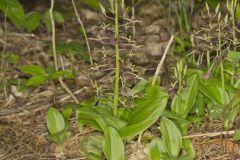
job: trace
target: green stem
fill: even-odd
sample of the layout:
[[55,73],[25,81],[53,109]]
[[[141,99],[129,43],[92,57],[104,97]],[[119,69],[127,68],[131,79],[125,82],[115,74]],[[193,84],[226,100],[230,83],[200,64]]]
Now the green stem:
[[119,90],[119,86],[120,70],[120,55],[118,39],[119,37],[119,32],[118,15],[118,1],[120,0],[115,0],[115,47],[116,57],[116,61],[115,78],[114,95],[113,112],[115,116],[117,115],[118,111],[118,102]]

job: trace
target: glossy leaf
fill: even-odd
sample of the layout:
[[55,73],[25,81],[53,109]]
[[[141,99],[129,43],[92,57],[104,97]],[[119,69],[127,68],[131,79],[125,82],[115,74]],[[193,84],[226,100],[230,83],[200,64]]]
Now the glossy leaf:
[[164,145],[162,140],[159,138],[154,138],[148,146],[148,154],[149,160],[164,160],[166,159],[165,154],[166,152],[167,154],[167,151]]
[[191,121],[188,120],[184,118],[183,119],[181,115],[178,115],[175,113],[167,111],[164,111],[162,115],[164,117],[174,120],[175,123],[179,129],[182,135],[186,135],[189,127],[192,124]]
[[107,159],[108,160],[124,160],[125,158],[124,159],[125,154],[124,149],[124,145],[122,140],[119,134],[116,129],[115,129],[111,127],[107,126],[104,130],[104,135],[105,139],[103,145],[103,150],[105,155]]
[[62,132],[65,128],[65,122],[63,117],[60,112],[56,109],[52,107],[48,109],[47,118],[47,126],[50,133],[52,135]]
[[165,145],[169,155],[172,157],[178,157],[180,151],[182,147],[182,137],[180,132],[176,125],[170,120],[166,118],[162,118],[160,125],[160,129],[162,136],[163,141]]
[[191,110],[196,100],[196,99],[198,92],[198,75],[196,74],[194,75],[193,75],[187,79],[187,87],[181,90],[179,94],[174,97],[171,107],[172,111],[184,117],[186,117]]
[[147,90],[147,95],[145,99],[139,103],[137,105],[133,110],[129,119],[128,125],[125,127],[120,129],[119,132],[122,138],[127,138],[135,136],[141,132],[148,128],[155,122],[156,122],[159,117],[162,113],[166,106],[168,99],[168,94],[158,86],[149,86]]
[[31,65],[26,65],[19,67],[21,71],[27,74],[34,76],[45,75],[46,74],[45,70],[41,67],[37,65],[29,64]]

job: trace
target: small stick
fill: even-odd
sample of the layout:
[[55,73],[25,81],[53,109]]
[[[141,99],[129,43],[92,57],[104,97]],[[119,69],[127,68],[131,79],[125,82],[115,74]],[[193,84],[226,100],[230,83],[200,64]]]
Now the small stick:
[[[53,54],[54,58],[55,70],[58,71],[57,55],[56,51],[56,47],[55,32],[55,24],[53,16],[53,14],[54,0],[51,0],[51,6],[49,11],[50,15],[51,22],[52,26],[52,42]],[[59,77],[58,79],[61,85],[68,94],[72,97],[76,104],[77,103],[78,105],[79,101],[76,97],[64,82],[63,83],[62,77]]]
[[214,137],[222,135],[231,135],[235,134],[235,130],[230,130],[232,131],[226,131],[218,132],[208,133],[200,134],[190,135],[182,137],[184,139],[189,138],[204,137]]
[[90,46],[88,40],[87,34],[86,33],[85,28],[80,17],[75,4],[74,0],[72,0],[72,3],[76,17],[82,29],[85,39],[88,50],[90,57],[90,62],[92,66],[93,64],[93,60],[92,59]]
[[163,55],[157,67],[155,74],[153,78],[152,85],[155,85],[157,78],[158,75],[162,67],[164,61],[166,57],[166,53],[167,54],[170,47],[174,39],[174,36],[172,35],[165,50]]
[[[162,67],[164,61],[166,57],[166,55],[174,39],[174,38],[173,34],[170,39],[163,55],[163,56],[160,61],[157,67],[155,74],[153,78],[152,85],[155,85],[157,79],[157,75],[158,75]],[[138,137],[138,143],[140,144],[141,143],[141,139],[143,132],[141,132]]]

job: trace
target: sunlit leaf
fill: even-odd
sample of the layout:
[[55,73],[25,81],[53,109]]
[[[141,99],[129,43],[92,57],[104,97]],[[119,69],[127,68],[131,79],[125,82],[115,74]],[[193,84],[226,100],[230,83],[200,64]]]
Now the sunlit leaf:
[[29,64],[31,65],[27,65],[19,67],[21,71],[27,74],[34,76],[46,75],[46,74],[45,70],[41,67],[37,65],[35,65]]
[[186,117],[191,110],[196,100],[196,99],[198,92],[198,75],[196,74],[194,75],[193,75],[187,79],[187,87],[181,90],[179,94],[174,97],[171,107],[172,111],[178,114],[184,116],[182,117]]
[[133,88],[132,87],[131,94],[134,95],[140,92],[144,91],[149,83],[149,81],[142,79],[144,80],[139,81]]
[[61,113],[56,109],[52,107],[48,109],[47,116],[47,126],[50,133],[51,134],[53,135],[59,133],[65,129],[65,122],[63,117]]
[[107,126],[104,130],[104,135],[105,139],[103,145],[103,150],[105,155],[107,159],[108,160],[124,160],[125,158],[124,145],[122,140],[118,132],[114,128]]
[[46,76],[38,75],[40,76],[37,75],[35,76],[34,76],[27,80],[27,84],[25,85],[30,86],[38,86],[44,83],[47,79],[47,77]]
[[162,113],[166,106],[168,99],[168,94],[158,86],[151,86],[147,88],[147,95],[145,99],[139,103],[137,105],[132,111],[131,117],[129,117],[129,121],[127,126],[119,130],[119,133],[122,138],[127,138],[135,136],[149,127],[155,122],[156,122],[159,117]]
[[160,129],[162,136],[163,141],[167,150],[169,155],[172,157],[178,157],[180,151],[182,147],[182,137],[180,132],[176,125],[170,120],[166,118],[163,117],[160,123]]
[[220,81],[216,79],[210,79],[203,83],[202,81],[199,87],[200,91],[208,98],[216,105],[216,104],[225,105],[229,103],[229,97],[228,93],[224,90],[223,90],[222,86],[221,81]]

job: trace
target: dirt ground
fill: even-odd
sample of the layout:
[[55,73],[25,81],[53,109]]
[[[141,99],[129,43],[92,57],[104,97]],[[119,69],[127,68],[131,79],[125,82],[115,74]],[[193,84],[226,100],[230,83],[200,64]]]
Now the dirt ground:
[[[15,64],[7,64],[5,76],[8,83],[5,92],[0,92],[0,159],[5,160],[15,160],[56,159],[56,145],[49,140],[46,125],[46,113],[48,108],[53,106],[61,110],[65,103],[72,102],[71,97],[62,89],[58,81],[49,81],[43,85],[25,90],[19,90],[18,85],[13,85],[10,81],[15,80],[19,85],[23,79],[28,77],[19,71],[19,66],[27,64],[37,64],[46,67],[53,64],[53,58],[49,51],[49,43],[51,40],[51,34],[47,32],[44,26],[40,26],[34,33],[27,33],[26,31],[17,29],[9,22],[4,23],[0,23],[0,35],[4,35],[4,25],[7,26],[6,42],[4,36],[0,36],[0,50],[5,47],[6,53],[11,51],[20,55],[19,63]],[[147,77],[155,72],[156,66],[160,59],[172,33],[177,30],[176,18],[173,16],[169,17],[164,6],[149,3],[148,5],[140,7],[137,11],[134,23],[129,17],[121,18],[121,34],[124,38],[127,32],[132,31],[133,22],[136,27],[134,38],[130,39],[122,38],[120,42],[122,61],[121,80],[123,83],[121,93],[127,95],[130,88],[142,77]],[[93,66],[87,61],[78,56],[67,55],[59,55],[59,61],[62,67],[66,67],[70,66],[75,70],[76,78],[69,80],[65,80],[65,82],[79,100],[95,95],[111,94],[113,88],[114,70],[114,49],[113,28],[106,25],[112,21],[100,14],[86,7],[82,7],[79,11],[88,34],[91,48],[91,55],[94,61]],[[240,145],[231,139],[230,135],[208,138],[204,136],[192,138],[196,152],[196,160],[215,160],[240,159]],[[81,151],[82,145],[80,138],[96,131],[88,127],[84,127],[83,131],[79,132],[76,126],[74,118],[72,118],[72,136],[66,145],[65,158],[75,160],[86,159]],[[76,41],[80,43],[84,43],[84,38],[78,30],[80,27],[74,15],[63,24],[57,25],[56,38],[66,43]],[[193,125],[189,131],[189,135],[193,135],[201,133],[222,132],[223,125],[221,121],[207,119],[198,126],[198,128]],[[127,145],[126,154],[129,160],[143,160],[148,159],[146,153],[146,144],[139,144],[134,140]],[[161,73],[163,77],[163,83],[166,88],[169,88],[170,69],[174,64],[172,56],[167,58],[165,65]],[[204,19],[193,24],[197,26],[203,25],[198,23],[203,23]],[[235,125],[239,127],[240,116],[236,121]],[[154,134],[156,129],[154,127],[148,131]],[[87,54],[86,47],[82,50]]]

